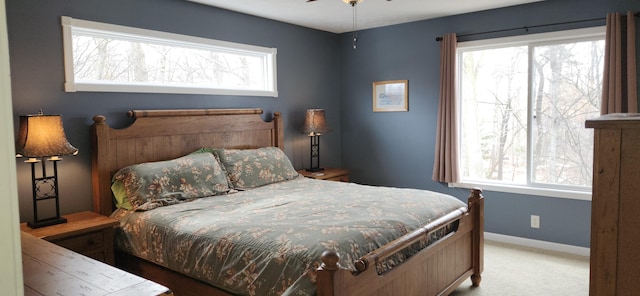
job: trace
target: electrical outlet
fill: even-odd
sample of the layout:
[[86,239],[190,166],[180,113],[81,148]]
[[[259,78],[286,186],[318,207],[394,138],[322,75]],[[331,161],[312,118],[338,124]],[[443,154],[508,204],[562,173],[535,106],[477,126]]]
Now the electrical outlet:
[[531,228],[540,228],[540,217],[537,215],[531,215]]

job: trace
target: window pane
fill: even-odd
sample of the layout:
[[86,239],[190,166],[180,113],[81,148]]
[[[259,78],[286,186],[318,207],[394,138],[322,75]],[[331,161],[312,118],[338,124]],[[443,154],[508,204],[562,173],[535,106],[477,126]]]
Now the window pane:
[[260,90],[265,89],[266,85],[264,74],[266,72],[264,59],[258,56],[242,55],[208,49],[191,48],[139,42],[73,34],[74,75],[76,83],[95,83],[106,82],[130,84],[142,84],[221,88],[228,89],[245,89]]
[[584,120],[599,116],[603,62],[604,41],[585,41],[533,47],[532,72],[533,76],[532,87],[532,165],[531,182],[551,184],[579,186],[591,186],[592,168],[593,130],[584,128]]
[[604,27],[592,28],[464,42],[458,46],[459,68],[458,72],[460,144],[459,159],[461,183],[466,185],[485,184],[495,190],[521,188],[550,192],[564,197],[566,192],[587,192],[591,186],[593,170],[593,131],[584,127],[585,120],[599,116],[600,111],[604,53]]
[[277,96],[276,62],[276,49],[150,30],[74,19],[62,16],[65,65],[65,91],[95,91],[208,94]]
[[471,51],[463,53],[460,85],[461,93],[461,172],[465,179],[480,180],[492,180],[526,184],[527,168],[526,142],[527,136],[527,46],[503,48]]

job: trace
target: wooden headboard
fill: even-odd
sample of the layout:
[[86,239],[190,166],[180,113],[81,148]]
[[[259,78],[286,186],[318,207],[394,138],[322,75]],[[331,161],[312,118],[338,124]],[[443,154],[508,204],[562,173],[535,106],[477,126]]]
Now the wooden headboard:
[[274,113],[272,121],[266,122],[260,117],[263,109],[193,109],[189,110],[136,110],[128,112],[128,116],[136,119],[128,128],[114,129],[107,124],[106,116],[98,115],[93,118],[91,141],[92,145],[92,170],[93,204],[94,212],[109,216],[113,210],[113,199],[111,191],[111,177],[119,169],[132,164],[154,161],[166,160],[182,156],[204,147],[247,149],[272,146],[284,149],[283,121],[279,112]]

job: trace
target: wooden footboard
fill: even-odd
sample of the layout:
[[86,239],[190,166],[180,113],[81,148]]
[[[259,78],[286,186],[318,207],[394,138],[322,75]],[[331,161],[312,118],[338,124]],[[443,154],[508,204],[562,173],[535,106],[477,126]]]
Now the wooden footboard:
[[[323,265],[318,269],[317,287],[319,296],[396,295],[447,295],[470,276],[473,286],[479,286],[483,269],[484,221],[483,213],[484,199],[479,189],[473,189],[469,197],[467,212],[455,211],[364,256],[355,262],[357,273],[343,268],[339,264],[339,255],[334,252],[325,252],[322,257]],[[458,229],[425,248],[398,266],[383,274],[378,275],[375,265],[387,257],[409,246],[439,229],[454,222],[459,221]]]
[[[468,211],[464,212],[456,211],[444,218],[435,221],[379,249],[360,258],[356,264],[362,271],[355,273],[340,267],[338,254],[328,251],[321,256],[323,263],[317,274],[317,291],[319,296],[396,295],[448,295],[470,277],[474,286],[479,286],[481,279],[481,274],[483,270],[484,220],[483,214],[484,200],[479,189],[473,189],[468,200]],[[177,295],[202,295],[231,296],[228,292],[134,256],[116,252],[116,265],[127,271],[152,280],[170,288]],[[457,230],[433,243],[387,273],[378,276],[375,263],[411,244],[412,242],[456,221],[459,223]]]

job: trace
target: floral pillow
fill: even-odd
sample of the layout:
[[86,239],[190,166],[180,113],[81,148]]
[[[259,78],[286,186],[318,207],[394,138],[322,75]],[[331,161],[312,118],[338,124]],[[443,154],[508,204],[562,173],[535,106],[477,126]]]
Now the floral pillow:
[[221,168],[225,176],[227,183],[232,191],[236,190],[233,190],[233,186],[230,180],[227,172],[225,167],[222,163],[216,151],[222,149],[216,148],[201,148],[191,153],[191,154],[206,153],[212,154],[216,160],[220,165]]
[[276,147],[266,147],[255,149],[213,149],[215,153],[227,172],[230,181],[232,186],[237,189],[245,189],[258,187],[269,184],[289,180],[298,177],[298,174],[287,157],[282,150]]
[[159,207],[189,201],[203,197],[224,194],[230,190],[226,175],[222,167],[213,155],[209,153],[192,154],[172,160],[137,164],[126,167],[118,171],[113,177],[112,190],[116,199],[116,207],[132,210],[149,210]]

